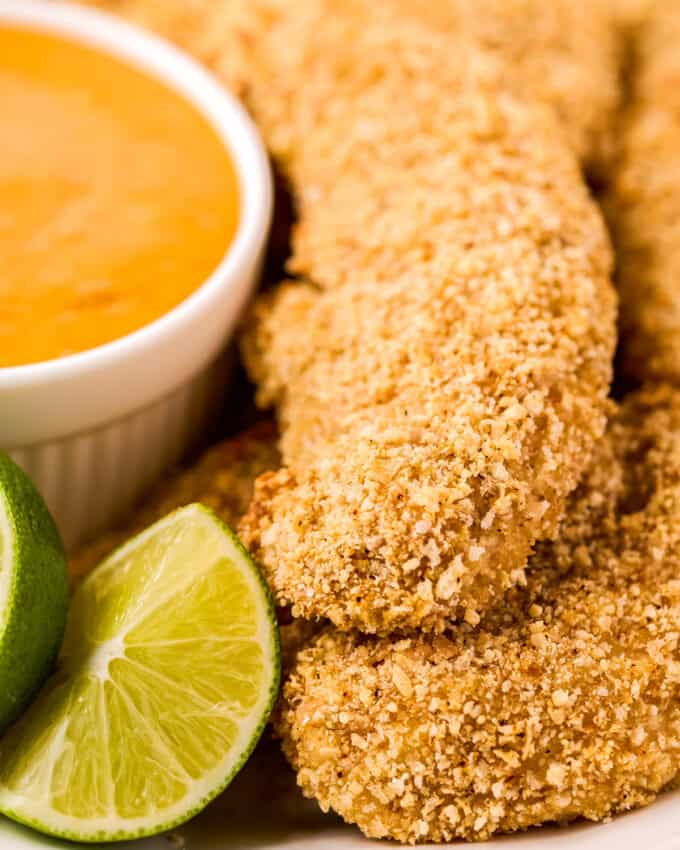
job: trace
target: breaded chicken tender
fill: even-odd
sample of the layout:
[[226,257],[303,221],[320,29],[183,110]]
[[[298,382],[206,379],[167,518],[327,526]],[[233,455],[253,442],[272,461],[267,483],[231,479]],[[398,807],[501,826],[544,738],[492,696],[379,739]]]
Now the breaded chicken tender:
[[[516,81],[517,90],[554,107],[562,123],[564,132],[587,171],[595,177],[602,173],[611,156],[613,119],[621,97],[620,72],[623,43],[617,0],[500,0],[438,0],[428,3],[417,0],[392,0],[400,9],[444,33],[469,32],[483,47],[500,53]],[[625,0],[639,3],[643,0]]]
[[[616,16],[619,26],[624,27],[623,37],[624,43],[624,54],[630,46],[631,41],[635,36],[630,32],[630,28],[634,28],[640,26],[646,19],[652,11],[658,0],[607,0]],[[624,31],[627,27],[628,32]]]
[[[587,164],[597,164],[609,154],[612,119],[620,98],[619,71],[622,42],[616,13],[621,3],[639,5],[647,0],[508,0],[439,0],[425,4],[420,0],[382,0],[393,13],[417,19],[443,35],[459,36],[460,32],[504,59],[515,86],[554,108],[578,157]],[[246,99],[253,87],[247,51],[241,52],[233,36],[267,33],[270,20],[270,8],[258,2],[251,4],[241,0],[89,0],[88,5],[95,5],[128,17],[176,42],[210,66],[228,73],[229,80]],[[353,9],[353,0],[341,0],[332,9],[342,15]],[[262,130],[269,135],[270,123],[262,117]]]
[[571,498],[558,543],[542,545],[531,561],[525,588],[516,588],[473,629],[464,624],[448,635],[382,639],[327,630],[299,655],[286,687],[277,727],[304,792],[374,837],[390,837],[403,842],[479,839],[549,821],[567,821],[580,816],[597,820],[650,802],[680,769],[680,392],[661,386],[630,397],[612,420],[580,487]]
[[631,100],[622,120],[620,155],[606,205],[617,249],[618,280],[621,297],[622,366],[628,376],[640,380],[661,379],[680,384],[680,49],[680,5],[674,0],[658,0],[636,34],[631,72]]
[[[522,28],[460,26],[416,19],[413,1],[239,0],[214,4],[121,0],[118,9],[180,39],[248,101],[291,188],[299,215],[289,267],[301,280],[284,285],[257,305],[244,351],[262,404],[278,407],[285,468],[263,477],[240,532],[264,566],[281,604],[293,604],[293,614],[377,632],[416,627],[439,631],[456,617],[472,621],[507,588],[523,580],[523,567],[533,542],[554,534],[567,494],[575,485],[602,430],[614,335],[614,300],[609,283],[611,255],[602,222],[583,184],[564,129],[548,106],[537,104],[511,63],[508,35],[496,46],[493,35]],[[612,56],[605,38],[599,65],[590,36],[577,51],[576,17],[556,14],[564,23],[565,55],[581,80],[589,63],[606,77]],[[595,87],[574,94],[563,62],[555,62],[552,90],[587,100]],[[548,29],[546,56],[556,56],[558,24]],[[589,118],[580,133],[581,140],[599,135]],[[460,20],[476,17],[459,2]],[[587,21],[602,21],[599,2]]]
[[75,581],[82,577],[100,561],[129,538],[172,511],[193,502],[200,502],[212,509],[228,524],[234,526],[246,510],[250,502],[256,477],[266,470],[278,467],[280,459],[276,445],[276,429],[271,422],[262,422],[249,430],[222,442],[206,451],[195,465],[160,482],[149,496],[122,526],[101,536],[74,555],[69,564],[70,578]]
[[259,479],[253,504],[240,526],[282,604],[291,603],[296,617],[329,617],[338,627],[383,633],[396,629],[441,630],[455,618],[477,623],[480,613],[522,576],[532,543],[551,536],[602,427],[614,340],[614,299],[609,281],[610,255],[606,233],[552,112],[518,99],[503,84],[503,66],[462,39],[451,64],[452,39],[367,1],[343,4],[344,15],[331,10],[330,0],[307,0],[301,3],[252,3],[269,10],[268,24],[241,36],[252,49],[250,78],[275,146],[297,197],[300,218],[291,268],[303,279],[283,285],[256,305],[244,349],[261,404],[278,407],[285,468]]

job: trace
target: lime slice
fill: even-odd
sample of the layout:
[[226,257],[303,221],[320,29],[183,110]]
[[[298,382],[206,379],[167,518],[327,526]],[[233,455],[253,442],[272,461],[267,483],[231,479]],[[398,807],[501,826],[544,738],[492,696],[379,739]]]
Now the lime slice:
[[195,504],[171,514],[131,540],[98,567],[77,589],[72,604],[59,666],[30,709],[0,742],[0,812],[48,834],[89,842],[120,840],[157,833],[188,820],[227,786],[252,751],[268,719],[279,685],[279,645],[273,605],[261,575],[233,533],[205,508]]
[[51,670],[63,636],[68,599],[66,561],[61,541],[54,523],[40,495],[26,475],[5,454],[0,454],[0,731],[16,718]]

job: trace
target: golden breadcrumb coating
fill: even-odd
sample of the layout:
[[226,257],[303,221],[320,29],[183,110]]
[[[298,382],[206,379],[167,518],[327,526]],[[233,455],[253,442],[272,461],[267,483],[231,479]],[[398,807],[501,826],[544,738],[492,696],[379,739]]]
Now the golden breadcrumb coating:
[[617,249],[619,286],[621,298],[622,365],[628,376],[642,380],[652,378],[680,382],[680,52],[680,5],[674,0],[661,0],[636,34],[631,72],[631,99],[622,122],[620,155],[606,205]]
[[613,418],[582,484],[572,497],[558,544],[543,544],[530,563],[526,587],[514,590],[473,629],[464,624],[447,636],[380,639],[328,630],[301,652],[286,686],[277,727],[303,790],[373,837],[391,837],[404,842],[479,839],[549,821],[565,821],[581,816],[596,820],[649,802],[677,774],[680,761],[680,392],[661,387],[630,397]]
[[[655,5],[660,0],[607,0],[612,8],[620,26],[627,28],[636,27],[643,23],[653,10]],[[630,40],[633,34],[624,30],[623,34],[624,44],[624,52],[630,45]]]
[[101,560],[129,538],[177,508],[193,502],[200,502],[212,509],[229,525],[235,526],[250,502],[256,477],[266,470],[278,467],[280,459],[276,445],[276,430],[271,422],[262,422],[245,432],[226,440],[206,451],[195,465],[160,482],[148,497],[122,526],[101,536],[74,555],[69,562],[69,570],[72,581],[81,578]]
[[[413,18],[414,2],[260,0],[213,5],[128,0],[117,7],[174,36],[214,67],[249,102],[292,188],[299,214],[290,269],[305,281],[285,286],[259,303],[245,352],[263,404],[278,404],[286,468],[263,478],[241,532],[265,567],[281,603],[292,603],[295,616],[332,618],[337,624],[379,631],[415,626],[440,629],[457,616],[474,622],[483,608],[521,577],[531,543],[554,532],[567,493],[573,488],[604,425],[603,402],[610,376],[614,306],[609,284],[610,254],[604,230],[552,113],[517,98],[506,58],[510,47],[480,51],[478,43],[494,41],[489,29],[432,27]],[[575,17],[564,14],[565,31],[576,45]],[[570,93],[563,62],[554,89]],[[547,56],[554,56],[557,24],[549,30]],[[611,63],[611,49],[604,48],[598,78]],[[596,59],[588,37],[588,63]],[[581,136],[598,135],[590,125]]]
[[260,478],[253,504],[239,529],[264,567],[281,603],[291,603],[296,617],[327,617],[339,626],[384,633],[397,628],[443,629],[454,618],[477,622],[480,612],[522,576],[533,541],[550,536],[603,428],[614,336],[614,299],[609,281],[610,253],[602,222],[550,111],[522,102],[502,86],[503,66],[462,39],[451,64],[452,40],[369,1],[353,0],[351,14],[331,14],[330,0],[308,0],[297,4],[254,3],[269,10],[268,26],[242,32],[242,43],[251,47],[251,102],[258,103],[296,196],[300,217],[291,268],[304,280],[285,284],[257,303],[244,349],[262,403],[279,407],[285,468]]
[[277,614],[279,629],[281,649],[281,663],[283,677],[294,667],[298,653],[307,646],[314,637],[320,632],[324,625],[312,621],[292,618],[288,609],[278,609]]
[[517,89],[556,108],[566,136],[587,170],[597,176],[603,171],[611,154],[613,120],[621,97],[620,70],[623,41],[616,6],[611,0],[489,0],[438,0],[428,3],[417,0],[392,0],[403,10],[443,32],[469,31],[485,48],[500,52],[517,81]]
[[[615,12],[622,0],[550,0],[437,0],[427,3],[417,0],[382,0],[394,12],[415,18],[441,33],[458,36],[460,32],[507,60],[507,70],[517,88],[555,108],[578,157],[587,163],[598,163],[611,147],[612,116],[620,97],[619,74],[621,40]],[[86,0],[91,5],[96,5],[133,19],[179,43],[207,64],[231,69],[231,82],[242,82],[242,93],[247,94],[250,84],[248,63],[239,68],[243,55],[237,52],[235,60],[230,57],[235,32],[267,31],[269,20],[269,8],[258,1],[250,9],[247,0]],[[352,10],[353,0],[343,0],[332,7],[334,11]],[[640,5],[644,0],[625,0],[626,4]],[[262,121],[264,132],[269,133],[268,122]],[[243,9],[247,13],[247,23],[243,23]]]

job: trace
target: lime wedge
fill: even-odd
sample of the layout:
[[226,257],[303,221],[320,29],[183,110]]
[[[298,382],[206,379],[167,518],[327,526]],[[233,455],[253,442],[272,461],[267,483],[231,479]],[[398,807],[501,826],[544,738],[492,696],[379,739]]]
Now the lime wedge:
[[54,523],[40,495],[26,475],[5,455],[0,453],[0,731],[15,719],[51,670],[63,636],[68,599],[66,561],[61,541]]
[[279,685],[279,646],[273,605],[261,575],[233,533],[205,508],[193,504],[166,517],[123,546],[97,568],[79,587],[73,599],[58,669],[29,710],[0,743],[0,812],[50,835],[90,842],[121,840],[157,833],[188,820],[226,787],[251,753],[268,719]]

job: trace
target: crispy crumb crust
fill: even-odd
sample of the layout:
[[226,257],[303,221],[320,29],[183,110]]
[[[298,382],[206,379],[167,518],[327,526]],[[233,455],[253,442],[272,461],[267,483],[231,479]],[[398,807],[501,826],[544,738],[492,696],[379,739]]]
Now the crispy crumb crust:
[[[490,3],[485,23],[461,2],[416,21],[414,0],[377,4],[363,0],[316,0],[178,4],[148,0],[121,0],[116,8],[177,39],[210,65],[248,102],[293,190],[299,214],[290,269],[308,282],[285,285],[257,305],[244,350],[262,403],[279,405],[286,468],[263,478],[241,532],[264,566],[281,602],[303,617],[328,616],[338,624],[378,631],[417,626],[437,630],[459,616],[474,622],[492,599],[523,577],[523,566],[533,540],[549,536],[601,430],[614,339],[609,247],[603,228],[551,113],[518,100],[513,93],[535,87],[574,121],[573,144],[584,149],[615,100],[614,42],[604,3],[593,4],[581,19],[564,0],[549,12],[534,2]],[[520,81],[505,60],[528,53],[513,43],[520,31],[537,56],[518,63],[528,79]],[[567,81],[587,76],[603,86],[588,86],[587,108]],[[528,10],[541,25],[525,27]]]
[[645,0],[569,0],[475,0],[447,0],[425,3],[420,0],[392,0],[400,9],[441,32],[468,31],[484,47],[501,53],[516,81],[517,90],[554,107],[569,141],[588,173],[596,179],[606,171],[614,145],[612,134],[615,113],[620,104],[621,90],[619,75],[622,57],[621,3],[640,4]]
[[478,839],[548,821],[566,821],[581,815],[595,820],[649,802],[677,773],[680,760],[680,393],[660,386],[630,397],[612,420],[584,480],[571,499],[558,544],[543,544],[530,563],[526,587],[514,590],[473,629],[463,625],[447,636],[387,640],[328,630],[300,654],[287,684],[277,728],[304,791],[375,837],[389,836],[400,841]]
[[660,0],[606,0],[609,4],[618,20],[619,26],[624,28],[622,35],[625,43],[635,36],[631,29],[640,26],[653,12]]
[[639,380],[662,379],[678,384],[680,380],[680,300],[677,293],[680,276],[680,50],[680,5],[674,0],[657,0],[651,13],[634,33],[630,103],[624,113],[620,135],[621,146],[610,191],[605,203],[617,249],[619,286],[621,297],[622,366],[629,376]]
[[256,477],[264,471],[279,466],[280,460],[276,443],[276,430],[272,422],[262,422],[245,432],[222,442],[208,450],[191,468],[162,480],[148,497],[122,526],[101,536],[70,558],[69,571],[72,581],[80,579],[101,560],[130,537],[177,508],[193,502],[200,502],[213,510],[229,525],[235,526],[250,502]]
[[[300,217],[290,267],[306,281],[284,284],[255,305],[244,349],[260,403],[278,406],[285,468],[262,477],[240,531],[264,566],[280,601],[302,618],[327,617],[340,627],[387,633],[395,628],[443,629],[454,619],[478,620],[480,612],[522,577],[532,543],[553,534],[567,495],[573,489],[604,426],[604,405],[614,342],[614,298],[609,284],[610,251],[597,207],[591,202],[575,161],[551,112],[522,102],[503,86],[503,66],[461,37],[451,64],[452,40],[413,20],[391,15],[389,7],[355,0],[349,15],[330,12],[329,0],[253,4],[252,32],[243,23],[241,43],[249,53],[249,100],[268,129],[275,149],[297,195]],[[253,10],[268,9],[266,28]]]
[[[502,56],[515,87],[555,108],[578,158],[599,168],[611,150],[612,117],[621,96],[618,75],[622,40],[618,22],[622,8],[639,11],[649,0],[537,0],[442,0],[426,4],[419,0],[384,0],[383,4],[404,17],[411,17],[444,35],[464,32],[486,49]],[[273,4],[243,0],[83,0],[88,4],[115,12],[159,32],[184,47],[207,64],[221,71],[237,92],[247,97],[251,86],[249,50],[242,51],[238,39],[268,32]],[[262,120],[264,133],[270,133],[269,121]],[[343,0],[345,9],[351,9],[353,0]]]

